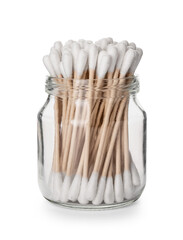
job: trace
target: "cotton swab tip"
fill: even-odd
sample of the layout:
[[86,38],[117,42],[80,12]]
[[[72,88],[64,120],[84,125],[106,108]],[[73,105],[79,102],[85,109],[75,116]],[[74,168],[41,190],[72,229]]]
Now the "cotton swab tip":
[[96,196],[92,202],[94,205],[98,205],[102,203],[103,202],[105,189],[106,183],[106,177],[102,176],[99,181],[99,184]]
[[106,204],[110,204],[114,203],[114,193],[113,180],[112,176],[110,177],[108,177],[107,180],[106,187],[104,195],[104,201]]
[[85,205],[89,202],[88,201],[86,198],[86,194],[88,182],[88,179],[86,177],[82,177],[81,186],[79,195],[78,200],[79,203]]
[[91,201],[95,198],[97,191],[98,178],[98,174],[97,172],[93,172],[89,180],[87,187],[86,195],[86,199],[89,201]]
[[61,193],[61,202],[65,203],[68,202],[68,195],[72,179],[72,178],[73,177],[69,176],[66,175],[63,182]]
[[73,180],[69,191],[68,198],[70,200],[74,202],[77,200],[80,190],[81,182],[81,176],[80,174],[76,174]]
[[124,191],[125,199],[129,200],[132,199],[133,195],[133,189],[134,191],[132,180],[131,172],[128,170],[124,170],[123,176],[124,186]]
[[118,203],[122,202],[124,199],[124,191],[123,182],[122,175],[120,174],[116,174],[115,176],[114,185],[115,201]]

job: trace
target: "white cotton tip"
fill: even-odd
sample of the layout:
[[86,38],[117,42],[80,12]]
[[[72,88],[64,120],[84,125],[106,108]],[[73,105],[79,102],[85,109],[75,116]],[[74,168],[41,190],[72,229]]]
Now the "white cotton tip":
[[58,52],[61,59],[63,45],[62,44],[60,41],[56,41],[54,44],[54,47]]
[[137,67],[138,53],[135,49],[134,53],[135,53],[134,59],[130,67],[129,72],[129,73],[133,75]]
[[86,42],[88,41],[85,41],[84,45],[84,49],[88,54],[89,52],[90,44],[88,43]]
[[60,200],[62,185],[62,176],[61,172],[57,172],[51,171],[49,181],[49,187],[52,195],[52,199],[55,201],[59,201]]
[[55,72],[58,77],[60,76],[60,73],[61,75],[59,64],[60,66],[60,57],[57,50],[55,48],[51,48],[50,55],[49,54],[50,60],[51,62]]
[[137,48],[136,51],[138,52],[138,56],[137,65],[137,67],[141,59],[143,54],[143,50],[141,48]]
[[83,39],[79,39],[78,42],[80,46],[80,48],[84,48],[85,40]]
[[80,190],[81,182],[81,176],[80,174],[76,174],[73,180],[69,191],[68,198],[70,200],[74,202],[77,200]]
[[95,70],[97,61],[98,53],[98,49],[96,45],[95,44],[91,44],[89,50],[89,57],[88,61],[89,65],[89,69]]
[[106,74],[108,71],[111,61],[111,57],[108,55],[104,55],[101,60],[98,70],[98,78],[100,79],[104,79]]
[[98,72],[101,61],[103,56],[108,55],[107,51],[101,50],[98,55],[97,64],[97,74],[98,76]]
[[103,39],[100,44],[100,47],[104,50],[108,49],[107,48],[108,43],[107,39]]
[[71,53],[71,49],[70,49],[67,47],[63,47],[62,50],[62,55],[65,53]]
[[73,44],[72,42],[71,49],[73,60],[73,66],[74,70],[76,70],[77,62],[78,55],[81,48],[79,44],[80,43],[74,42]]
[[139,63],[142,57],[143,53],[142,49],[138,48],[139,49],[136,49],[135,53],[135,57],[133,62],[130,68],[129,72],[132,74],[134,74]]
[[106,177],[102,176],[99,181],[98,188],[96,196],[92,202],[94,205],[98,205],[102,203],[104,199],[104,195],[106,184]]
[[53,67],[49,57],[48,55],[47,55],[43,57],[43,62],[51,77],[56,77],[56,74]]
[[129,43],[129,46],[133,48],[132,49],[136,50],[134,49],[136,49],[136,44],[133,42]]
[[110,37],[108,37],[107,40],[108,44],[109,44],[113,43],[113,39]]
[[89,201],[93,201],[93,200],[95,197],[97,192],[98,180],[98,174],[97,172],[93,172],[88,182],[86,194],[86,199]]
[[119,42],[126,45],[126,48],[129,44],[127,40],[122,40],[124,41]]
[[60,66],[59,64],[61,75],[65,78],[67,78],[67,76],[64,69],[63,64],[63,62],[60,62]]
[[64,70],[65,73],[67,78],[71,78],[72,76],[72,54],[70,53],[63,53],[62,60],[62,62]]
[[127,199],[128,200],[133,198],[133,194],[134,190],[132,180],[131,172],[128,170],[124,170],[123,176],[124,188],[124,193],[125,199]]
[[71,47],[71,46],[74,41],[73,40],[69,40],[65,43],[64,47],[72,48]]
[[111,62],[109,67],[108,72],[113,73],[115,68],[118,56],[118,49],[116,47],[112,46],[111,46],[107,48],[107,52],[111,58]]
[[118,203],[123,202],[124,198],[124,189],[122,175],[120,174],[116,174],[115,176],[114,185],[115,201]]
[[71,183],[72,179],[72,178],[73,177],[69,176],[66,175],[63,182],[62,187],[60,200],[62,200],[60,201],[64,203],[68,202],[68,196]]
[[108,176],[105,190],[104,197],[104,201],[106,204],[110,204],[114,203],[114,193],[113,180],[112,176],[110,177],[109,178]]
[[120,71],[120,75],[123,77],[125,77],[129,70],[134,60],[135,56],[135,50],[131,49],[129,49],[125,54],[121,69]]
[[79,53],[77,59],[76,68],[77,76],[81,77],[83,73],[86,66],[88,56],[87,52],[82,49],[79,51]]
[[89,202],[86,197],[87,186],[88,184],[88,179],[86,177],[82,177],[81,185],[80,190],[80,191],[79,195],[78,200],[79,203],[85,205]]
[[118,50],[118,57],[116,67],[117,70],[120,70],[123,62],[126,51],[127,48],[125,44],[119,43],[121,44],[117,44],[116,46]]
[[137,169],[132,159],[131,161],[131,169],[132,181],[134,186],[140,186],[141,184],[140,177]]

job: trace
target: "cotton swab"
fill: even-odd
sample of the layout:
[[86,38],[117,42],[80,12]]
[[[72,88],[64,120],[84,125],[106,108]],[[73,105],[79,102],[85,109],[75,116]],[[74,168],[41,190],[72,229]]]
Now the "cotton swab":
[[121,134],[119,131],[118,136],[118,137],[116,141],[116,169],[114,182],[114,186],[115,200],[118,203],[122,202],[124,199],[124,191],[123,187],[122,170],[122,165],[121,144]]
[[78,200],[81,204],[87,204],[88,202],[88,200],[86,198],[86,190],[88,182],[88,173],[89,155],[91,133],[90,131],[91,125],[91,120],[92,102],[92,98],[93,92],[92,94],[93,86],[93,82],[95,71],[96,66],[97,62],[98,51],[97,47],[93,44],[94,45],[90,45],[89,54],[89,60],[88,58],[89,66],[89,89],[88,104],[88,108],[89,109],[85,108],[88,112],[88,121],[86,129],[86,136],[85,143],[84,147],[85,155],[83,170],[83,175],[81,185],[81,190],[79,195]]
[[[86,196],[88,200],[92,201],[96,195],[97,188],[98,176],[100,161],[101,160],[100,157],[101,152],[103,152],[102,147],[103,149],[103,144],[105,140],[105,136],[106,132],[103,132],[103,136],[102,134],[101,139],[99,146],[99,154],[97,155],[94,167],[94,170],[90,178],[88,183]],[[99,65],[98,76],[98,82],[100,86],[101,84],[101,83],[105,76],[109,68],[111,60],[111,57],[108,55],[103,55],[101,61]],[[107,124],[106,122],[105,125]]]
[[[71,165],[73,161],[74,156],[75,144],[76,142],[77,126],[74,125],[72,133],[71,143],[70,144],[69,155],[67,165],[67,170],[66,175],[64,180],[62,189],[63,189],[61,196],[61,201],[63,202],[67,202],[68,200],[68,194],[71,182]],[[87,54],[84,50],[80,50],[78,55],[78,59],[76,68],[77,72],[77,78],[80,79],[84,71],[87,60]],[[75,121],[78,121],[79,119],[80,110],[81,110],[79,103],[78,102],[78,106],[76,108],[75,117]]]

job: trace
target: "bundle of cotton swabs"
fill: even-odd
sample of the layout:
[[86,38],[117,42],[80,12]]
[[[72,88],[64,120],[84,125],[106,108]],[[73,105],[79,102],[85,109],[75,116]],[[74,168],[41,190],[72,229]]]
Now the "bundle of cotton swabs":
[[[125,84],[125,77],[129,76],[133,76],[143,54],[142,49],[136,47],[135,42],[128,43],[126,40],[121,42],[114,42],[112,38],[105,38],[93,43],[92,41],[82,40],[75,41],[71,40],[67,41],[64,46],[60,41],[55,42],[48,55],[42,59],[51,77],[53,77],[61,84],[66,82],[70,90],[69,95],[66,91],[63,98],[55,96],[54,110],[55,124],[55,132],[54,149],[51,169],[48,186],[52,195],[51,200],[64,203],[71,201],[83,204],[93,203],[94,205],[119,203],[133,198],[134,194],[141,184],[139,173],[129,150],[128,135],[128,96],[124,97],[119,101],[115,101],[116,88],[112,88],[113,84],[116,86],[121,84]],[[103,92],[93,90],[102,88],[107,87],[107,99],[101,101]],[[79,91],[74,90],[77,86]],[[79,87],[86,86],[86,89]],[[69,96],[72,91],[72,97]]]

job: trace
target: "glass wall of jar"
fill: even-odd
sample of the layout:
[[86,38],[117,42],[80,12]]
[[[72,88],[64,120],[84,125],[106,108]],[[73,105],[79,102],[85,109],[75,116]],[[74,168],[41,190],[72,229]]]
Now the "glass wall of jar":
[[48,95],[46,102],[38,114],[38,180],[40,189],[44,197],[49,200],[68,207],[84,208],[91,209],[120,207],[130,204],[139,198],[145,186],[146,172],[146,114],[139,105],[136,99],[136,94],[139,89],[139,82],[137,78],[132,76],[122,79],[100,80],[95,80],[61,79],[48,77],[46,81],[46,91]]

